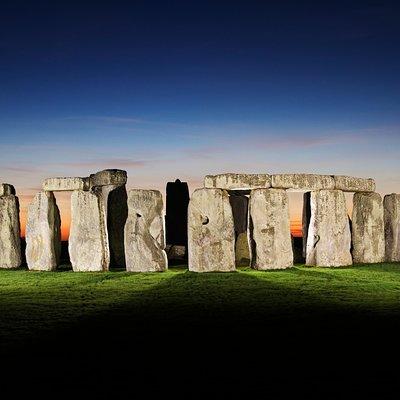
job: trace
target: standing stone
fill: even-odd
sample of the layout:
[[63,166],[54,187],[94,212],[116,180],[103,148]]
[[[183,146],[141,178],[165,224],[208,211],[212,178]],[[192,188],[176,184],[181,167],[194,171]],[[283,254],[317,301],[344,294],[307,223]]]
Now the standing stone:
[[235,235],[235,257],[237,265],[244,265],[248,266],[250,261],[250,252],[248,240],[248,197],[244,195],[233,193],[231,193],[229,197],[230,204],[232,208],[233,217],[234,221]]
[[189,271],[204,272],[219,271],[224,272],[235,271],[235,235],[232,209],[229,202],[229,196],[227,191],[220,189],[205,188],[195,190],[190,201],[188,209],[188,238],[189,260]]
[[125,228],[125,247],[126,267],[127,271],[136,272],[159,272],[167,270],[168,266],[165,250],[165,242],[162,194],[156,190],[131,189],[128,194],[128,216]]
[[26,259],[29,270],[51,271],[55,270],[60,261],[61,245],[61,223],[59,210],[53,192],[42,192],[38,193],[28,208],[26,231]]
[[18,198],[13,195],[0,196],[0,268],[16,268],[20,266],[22,261],[21,252],[20,227],[19,218],[19,205]]
[[352,264],[352,258],[350,250],[351,246],[351,237],[349,221],[347,213],[345,197],[343,192],[338,190],[322,190],[311,192],[310,202],[311,210],[311,217],[308,231],[307,244],[306,264],[324,267],[332,267],[350,265]]
[[187,212],[189,201],[189,191],[187,182],[181,182],[178,178],[173,182],[168,182],[166,188],[166,238],[167,244],[174,246],[187,246]]
[[109,250],[105,211],[102,197],[99,190],[94,190],[90,191],[74,191],[71,197],[71,225],[69,243],[69,251],[72,267],[74,271],[107,271],[109,268]]
[[383,205],[381,197],[378,193],[355,193],[353,199],[352,228],[353,262],[358,263],[379,263],[384,261],[385,257],[384,223],[383,212]]
[[386,261],[391,262],[400,262],[400,194],[391,194],[384,197],[384,214],[385,236],[385,255]]
[[259,270],[280,269],[288,268],[293,266],[293,254],[290,227],[290,222],[288,196],[286,190],[276,189],[256,189],[251,192],[249,209],[250,229],[251,251],[251,263],[252,267]]

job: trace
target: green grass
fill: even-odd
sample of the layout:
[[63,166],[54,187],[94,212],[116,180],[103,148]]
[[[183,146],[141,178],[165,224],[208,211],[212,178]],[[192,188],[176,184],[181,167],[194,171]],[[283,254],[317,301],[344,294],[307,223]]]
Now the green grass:
[[23,343],[26,338],[32,339],[57,329],[67,328],[85,320],[118,315],[123,319],[125,312],[127,321],[148,315],[154,319],[171,320],[185,319],[191,323],[200,323],[214,315],[220,315],[224,323],[229,316],[240,316],[253,323],[259,319],[306,318],[323,313],[334,312],[400,316],[400,264],[392,264],[360,265],[349,268],[311,268],[300,266],[284,271],[258,272],[245,267],[234,273],[220,273],[198,274],[189,272],[183,267],[175,267],[164,273],[148,273],[134,274],[121,271],[102,273],[75,273],[71,271],[49,272],[37,272],[22,270],[0,270],[0,337],[3,351],[8,350],[10,345]]

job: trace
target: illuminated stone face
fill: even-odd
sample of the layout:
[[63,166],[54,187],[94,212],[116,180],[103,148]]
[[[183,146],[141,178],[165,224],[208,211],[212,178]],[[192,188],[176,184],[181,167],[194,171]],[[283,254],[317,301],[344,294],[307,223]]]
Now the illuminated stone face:
[[290,230],[290,222],[288,196],[286,190],[276,189],[256,189],[251,192],[249,206],[250,231],[251,253],[251,263],[252,267],[259,270],[278,269],[284,269],[293,266],[293,254]]
[[35,197],[33,201],[28,208],[28,214],[26,232],[26,260],[29,269],[34,270],[52,271],[55,270],[60,261],[61,243],[61,237],[60,228],[61,224],[60,215],[53,192],[40,192]]
[[204,188],[195,190],[190,200],[188,210],[188,239],[189,261],[189,270],[197,272],[209,272],[214,271],[227,272],[235,270],[235,239],[234,224],[232,210],[229,200],[229,196],[227,191],[219,189]]
[[350,252],[351,244],[351,236],[349,219],[347,213],[345,197],[343,192],[338,190],[322,190],[311,192],[310,202],[311,214],[308,232],[306,251],[306,264],[327,267],[345,266],[352,264],[352,257]]
[[19,222],[19,210],[18,199],[13,195],[0,196],[0,268],[16,268],[20,266],[22,261],[21,254],[20,225]]
[[110,260],[107,228],[106,223],[106,217],[103,200],[100,191],[74,191],[71,197],[71,230],[69,240],[69,251],[72,267],[74,271],[108,271]]
[[126,267],[127,271],[136,272],[160,272],[168,269],[167,258],[165,251],[165,241],[163,211],[163,202],[161,193],[156,190],[148,190],[134,189],[129,191],[128,196],[128,216],[125,228],[125,249]]
[[353,259],[354,263],[379,263],[384,261],[385,255],[384,224],[382,197],[377,193],[355,193],[353,200],[352,227]]
[[384,212],[385,234],[385,247],[386,245],[385,255],[386,261],[391,262],[400,262],[400,194],[391,194],[385,196],[384,201]]

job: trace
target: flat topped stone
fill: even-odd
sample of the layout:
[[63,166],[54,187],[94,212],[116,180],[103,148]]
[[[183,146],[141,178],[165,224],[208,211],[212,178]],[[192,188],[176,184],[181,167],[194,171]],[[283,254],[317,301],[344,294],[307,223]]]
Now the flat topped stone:
[[15,190],[14,186],[6,183],[2,183],[1,185],[0,183],[0,196],[4,196],[15,195]]
[[333,177],[329,175],[305,174],[276,174],[271,176],[272,184],[272,188],[286,189],[309,190],[323,190],[334,189],[335,183]]
[[127,181],[127,172],[123,170],[115,169],[106,169],[90,175],[90,187],[97,186],[104,186],[111,185],[118,186],[125,185]]
[[262,188],[267,188],[271,187],[271,180],[270,175],[266,174],[247,174],[227,173],[222,174],[214,175],[207,175],[204,180],[204,188],[216,188],[228,190],[244,190]]
[[82,190],[86,191],[89,190],[89,178],[75,177],[57,177],[55,178],[48,178],[44,180],[42,187],[44,191],[69,191]]
[[336,176],[335,174],[334,179],[335,185],[335,189],[340,190],[347,192],[374,192],[376,187],[374,179],[368,178],[369,179],[346,176]]

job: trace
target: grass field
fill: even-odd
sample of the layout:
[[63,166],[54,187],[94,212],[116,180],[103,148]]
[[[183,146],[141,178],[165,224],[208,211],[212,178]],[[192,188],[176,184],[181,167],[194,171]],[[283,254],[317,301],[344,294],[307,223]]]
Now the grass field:
[[231,380],[239,376],[251,376],[273,381],[302,376],[314,383],[332,379],[338,383],[350,378],[362,377],[370,384],[391,378],[398,371],[389,367],[388,359],[398,359],[400,338],[400,264],[359,265],[349,268],[328,269],[299,266],[285,271],[259,272],[244,268],[235,273],[219,273],[199,274],[188,272],[185,266],[172,267],[168,272],[155,274],[135,274],[118,271],[106,273],[78,273],[63,271],[51,273],[20,270],[0,270],[0,336],[2,365],[14,364],[29,371],[29,376],[53,377],[52,382],[68,379],[70,373],[96,379],[108,379],[124,371],[132,377],[188,376],[192,378],[199,374],[210,379]]

